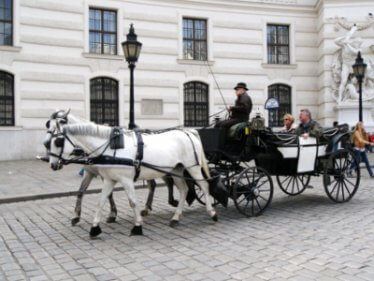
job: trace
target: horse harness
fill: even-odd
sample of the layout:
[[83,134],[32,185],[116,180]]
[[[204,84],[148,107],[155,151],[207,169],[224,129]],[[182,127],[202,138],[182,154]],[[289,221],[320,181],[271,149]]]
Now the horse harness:
[[[141,166],[143,166],[157,171],[166,173],[175,176],[181,177],[182,176],[163,170],[168,167],[161,167],[148,163],[142,161],[144,156],[144,143],[142,133],[138,131],[134,131],[137,142],[137,150],[135,159],[116,157],[116,153],[117,149],[122,149],[126,146],[124,144],[123,131],[121,128],[115,127],[111,130],[109,141],[105,143],[89,154],[91,154],[97,151],[101,148],[105,147],[99,156],[91,157],[73,143],[64,130],[55,134],[54,131],[48,130],[47,133],[51,134],[51,138],[56,137],[54,141],[56,146],[57,147],[61,148],[59,155],[49,152],[49,155],[56,157],[65,165],[72,163],[87,165],[118,165],[133,166],[135,170],[134,182],[138,179],[141,171]],[[71,159],[66,159],[62,157],[64,150],[65,140],[66,138],[74,148],[73,155],[75,151],[79,151],[78,157]],[[195,146],[189,134],[183,131],[187,136],[191,142],[193,149],[196,165],[198,165],[198,157]],[[114,151],[112,156],[108,155],[104,155],[104,153],[109,147]],[[49,151],[51,139],[49,142],[44,144]]]

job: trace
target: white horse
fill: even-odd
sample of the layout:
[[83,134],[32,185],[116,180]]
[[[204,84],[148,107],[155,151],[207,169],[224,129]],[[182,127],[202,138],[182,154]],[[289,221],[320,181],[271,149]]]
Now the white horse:
[[[134,131],[125,131],[123,135],[125,142],[125,149],[111,150],[108,144],[111,131],[110,127],[84,122],[70,114],[50,121],[45,141],[50,143],[49,162],[53,170],[61,169],[63,156],[68,152],[64,150],[64,143],[68,141],[82,148],[91,158],[99,156],[106,156],[110,161],[104,164],[99,162],[94,165],[104,180],[104,185],[99,203],[99,207],[95,215],[90,233],[91,237],[98,236],[101,232],[99,224],[101,220],[102,210],[106,199],[111,193],[116,182],[120,182],[127,192],[130,204],[134,212],[134,226],[130,234],[137,235],[142,235],[142,220],[136,198],[134,186],[135,169],[134,165],[120,165],[113,160],[126,159],[127,163],[135,163],[138,143]],[[158,134],[143,135],[144,147],[144,156],[143,163],[148,163],[147,167],[142,166],[138,179],[149,180],[159,178],[167,174],[171,174],[174,182],[180,193],[180,199],[175,213],[170,223],[171,227],[177,225],[181,216],[188,189],[184,176],[188,175],[192,178],[205,194],[206,208],[208,213],[215,222],[218,218],[216,212],[212,206],[208,183],[206,179],[210,177],[209,171],[201,142],[196,131],[192,130],[172,130]]]
[[[89,186],[92,181],[92,179],[98,177],[102,179],[97,168],[91,165],[84,165],[85,172],[77,194],[76,204],[74,210],[74,215],[71,221],[72,226],[74,226],[80,221],[82,206],[83,197]],[[151,181],[147,181],[147,186],[149,191],[145,205],[145,209],[141,211],[141,216],[147,216],[151,212],[154,195],[156,186],[156,182],[153,180]],[[174,183],[170,176],[164,176],[163,180],[166,185],[168,189],[168,202],[172,207],[177,207],[178,201],[174,199],[173,188]],[[110,211],[109,215],[106,220],[107,223],[112,223],[116,221],[117,213],[117,208],[115,202],[113,198],[113,193],[111,193],[108,198],[110,206]],[[51,117],[51,119],[61,118],[65,118],[67,114],[63,111],[56,111]],[[47,150],[47,156],[50,151],[50,141],[48,140],[44,144]],[[49,162],[49,157],[40,157],[36,157],[43,161]],[[188,201],[191,205],[194,194],[191,193]],[[50,127],[50,120],[47,120],[46,127],[49,131]],[[70,143],[67,143],[68,147],[70,145],[70,150],[74,150]],[[70,155],[72,159],[76,155]],[[85,119],[80,121],[85,122]]]

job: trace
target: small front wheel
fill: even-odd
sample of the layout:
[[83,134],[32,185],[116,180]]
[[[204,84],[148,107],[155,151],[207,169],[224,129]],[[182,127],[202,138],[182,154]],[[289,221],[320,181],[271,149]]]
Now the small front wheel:
[[270,175],[263,168],[259,167],[248,167],[241,172],[238,176],[236,181],[233,187],[232,194],[232,198],[238,211],[247,217],[257,216],[262,214],[266,208],[270,205],[273,195],[273,183]]
[[300,194],[305,190],[308,185],[310,181],[311,176],[309,175],[295,175],[281,176],[277,175],[276,177],[279,186],[282,191],[287,194],[293,196]]

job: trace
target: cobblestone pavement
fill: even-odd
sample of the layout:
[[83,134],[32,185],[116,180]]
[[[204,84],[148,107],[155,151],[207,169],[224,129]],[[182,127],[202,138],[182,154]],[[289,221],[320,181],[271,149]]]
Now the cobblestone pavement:
[[[365,173],[360,189],[350,202],[342,204],[332,203],[323,191],[321,177],[312,180],[313,189],[308,189],[301,195],[292,198],[282,194],[278,187],[271,205],[262,216],[248,219],[241,216],[232,204],[226,209],[218,206],[219,222],[211,221],[203,207],[196,202],[190,207],[186,207],[180,225],[174,229],[167,225],[174,209],[166,204],[167,194],[165,187],[157,189],[153,213],[145,218],[144,237],[129,236],[132,225],[132,213],[124,192],[114,192],[119,212],[117,222],[113,224],[101,223],[103,233],[96,239],[89,239],[89,231],[99,194],[87,195],[83,203],[82,221],[75,227],[69,225],[75,199],[71,197],[32,201],[0,205],[0,280],[103,280],[282,280],[350,280],[374,280],[374,200],[372,192],[374,180],[369,179]],[[146,189],[138,189],[137,194],[142,206],[146,195]],[[49,177],[44,184],[54,184]],[[28,175],[38,178],[40,174]]]

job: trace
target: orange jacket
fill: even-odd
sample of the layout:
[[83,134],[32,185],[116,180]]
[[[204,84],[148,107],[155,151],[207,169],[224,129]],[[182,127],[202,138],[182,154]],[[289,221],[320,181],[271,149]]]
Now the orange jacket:
[[368,137],[366,133],[362,134],[357,130],[354,134],[353,137],[353,141],[354,147],[361,149],[366,147],[365,146],[370,144],[369,140],[368,142]]

